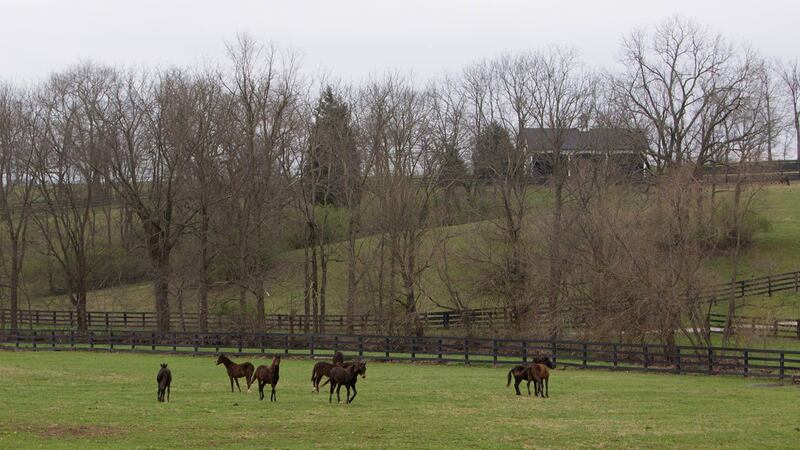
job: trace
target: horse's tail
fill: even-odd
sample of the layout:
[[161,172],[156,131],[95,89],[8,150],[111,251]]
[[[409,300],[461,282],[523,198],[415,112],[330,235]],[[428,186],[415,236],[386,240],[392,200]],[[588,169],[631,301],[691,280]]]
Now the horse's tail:
[[511,380],[513,371],[514,370],[513,368],[508,372],[507,379],[507,387],[510,387]]

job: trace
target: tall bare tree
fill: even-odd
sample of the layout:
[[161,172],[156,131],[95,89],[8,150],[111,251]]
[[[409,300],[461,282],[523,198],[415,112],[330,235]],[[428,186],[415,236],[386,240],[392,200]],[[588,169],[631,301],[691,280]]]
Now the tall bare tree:
[[5,239],[10,249],[1,256],[7,268],[8,292],[10,314],[10,328],[15,331],[18,327],[18,318],[20,287],[22,276],[22,270],[27,244],[27,232],[34,194],[35,179],[31,174],[33,128],[30,102],[23,93],[6,84],[0,84],[0,178],[0,211]]

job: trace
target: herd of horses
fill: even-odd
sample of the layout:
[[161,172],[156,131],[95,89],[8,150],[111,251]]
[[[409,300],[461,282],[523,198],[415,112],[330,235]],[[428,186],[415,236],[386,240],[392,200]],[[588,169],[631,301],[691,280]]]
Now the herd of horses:
[[[337,396],[337,402],[341,402],[340,391],[343,385],[346,389],[346,403],[352,403],[357,394],[356,383],[359,376],[366,379],[366,362],[360,359],[345,362],[343,353],[336,351],[331,362],[321,361],[314,365],[311,376],[312,392],[319,393],[320,385],[323,378],[328,378],[322,386],[330,384],[329,403],[332,403],[332,396],[335,389]],[[250,362],[236,363],[223,354],[219,354],[216,363],[224,365],[230,381],[231,392],[234,392],[234,383],[241,393],[239,378],[245,378],[248,393],[252,384],[257,381],[260,401],[264,399],[264,388],[268,383],[271,387],[270,401],[276,401],[276,386],[279,380],[280,363],[281,359],[280,355],[275,355],[270,366],[261,365],[256,369]],[[556,365],[550,357],[534,357],[531,364],[514,366],[508,373],[506,387],[510,387],[512,375],[515,380],[516,395],[521,395],[519,386],[523,381],[527,381],[528,395],[531,395],[530,384],[534,382],[534,396],[549,397],[549,369],[555,369]],[[161,364],[157,377],[159,402],[168,401],[172,375],[166,364]]]

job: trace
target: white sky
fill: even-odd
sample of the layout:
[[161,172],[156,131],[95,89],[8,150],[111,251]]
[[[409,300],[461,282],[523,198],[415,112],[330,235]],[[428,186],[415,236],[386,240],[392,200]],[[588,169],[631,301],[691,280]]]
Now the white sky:
[[599,0],[459,1],[422,0],[362,1],[284,0],[280,1],[136,0],[0,0],[0,79],[23,82],[36,80],[74,63],[86,60],[114,65],[181,66],[197,64],[206,59],[223,61],[225,41],[231,41],[238,31],[301,52],[304,72],[322,70],[336,77],[356,81],[372,73],[399,69],[423,78],[458,69],[471,62],[504,52],[535,48],[554,43],[576,47],[591,66],[613,66],[621,37],[636,28],[652,25],[676,13],[691,17],[735,42],[747,42],[765,54],[785,58],[798,58],[800,1],[776,0],[675,0],[665,1],[645,0],[603,1]]

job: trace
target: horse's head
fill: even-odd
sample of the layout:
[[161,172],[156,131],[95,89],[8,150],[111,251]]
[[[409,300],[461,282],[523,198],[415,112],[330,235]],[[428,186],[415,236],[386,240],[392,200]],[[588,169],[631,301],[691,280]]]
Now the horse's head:
[[167,364],[166,363],[162,363],[159,365],[163,368],[167,368]]
[[281,360],[281,356],[279,355],[275,355],[273,358],[273,362],[271,363],[275,366],[277,366],[279,365]]
[[219,365],[223,363],[226,358],[224,355],[225,354],[219,354],[217,359],[216,361],[216,365]]
[[546,366],[551,369],[555,369],[556,365],[553,359],[549,357],[539,356],[538,356],[534,358],[533,362],[537,364],[542,364]]
[[366,378],[366,362],[360,360],[355,363],[356,370],[355,374],[360,374],[362,378]]

